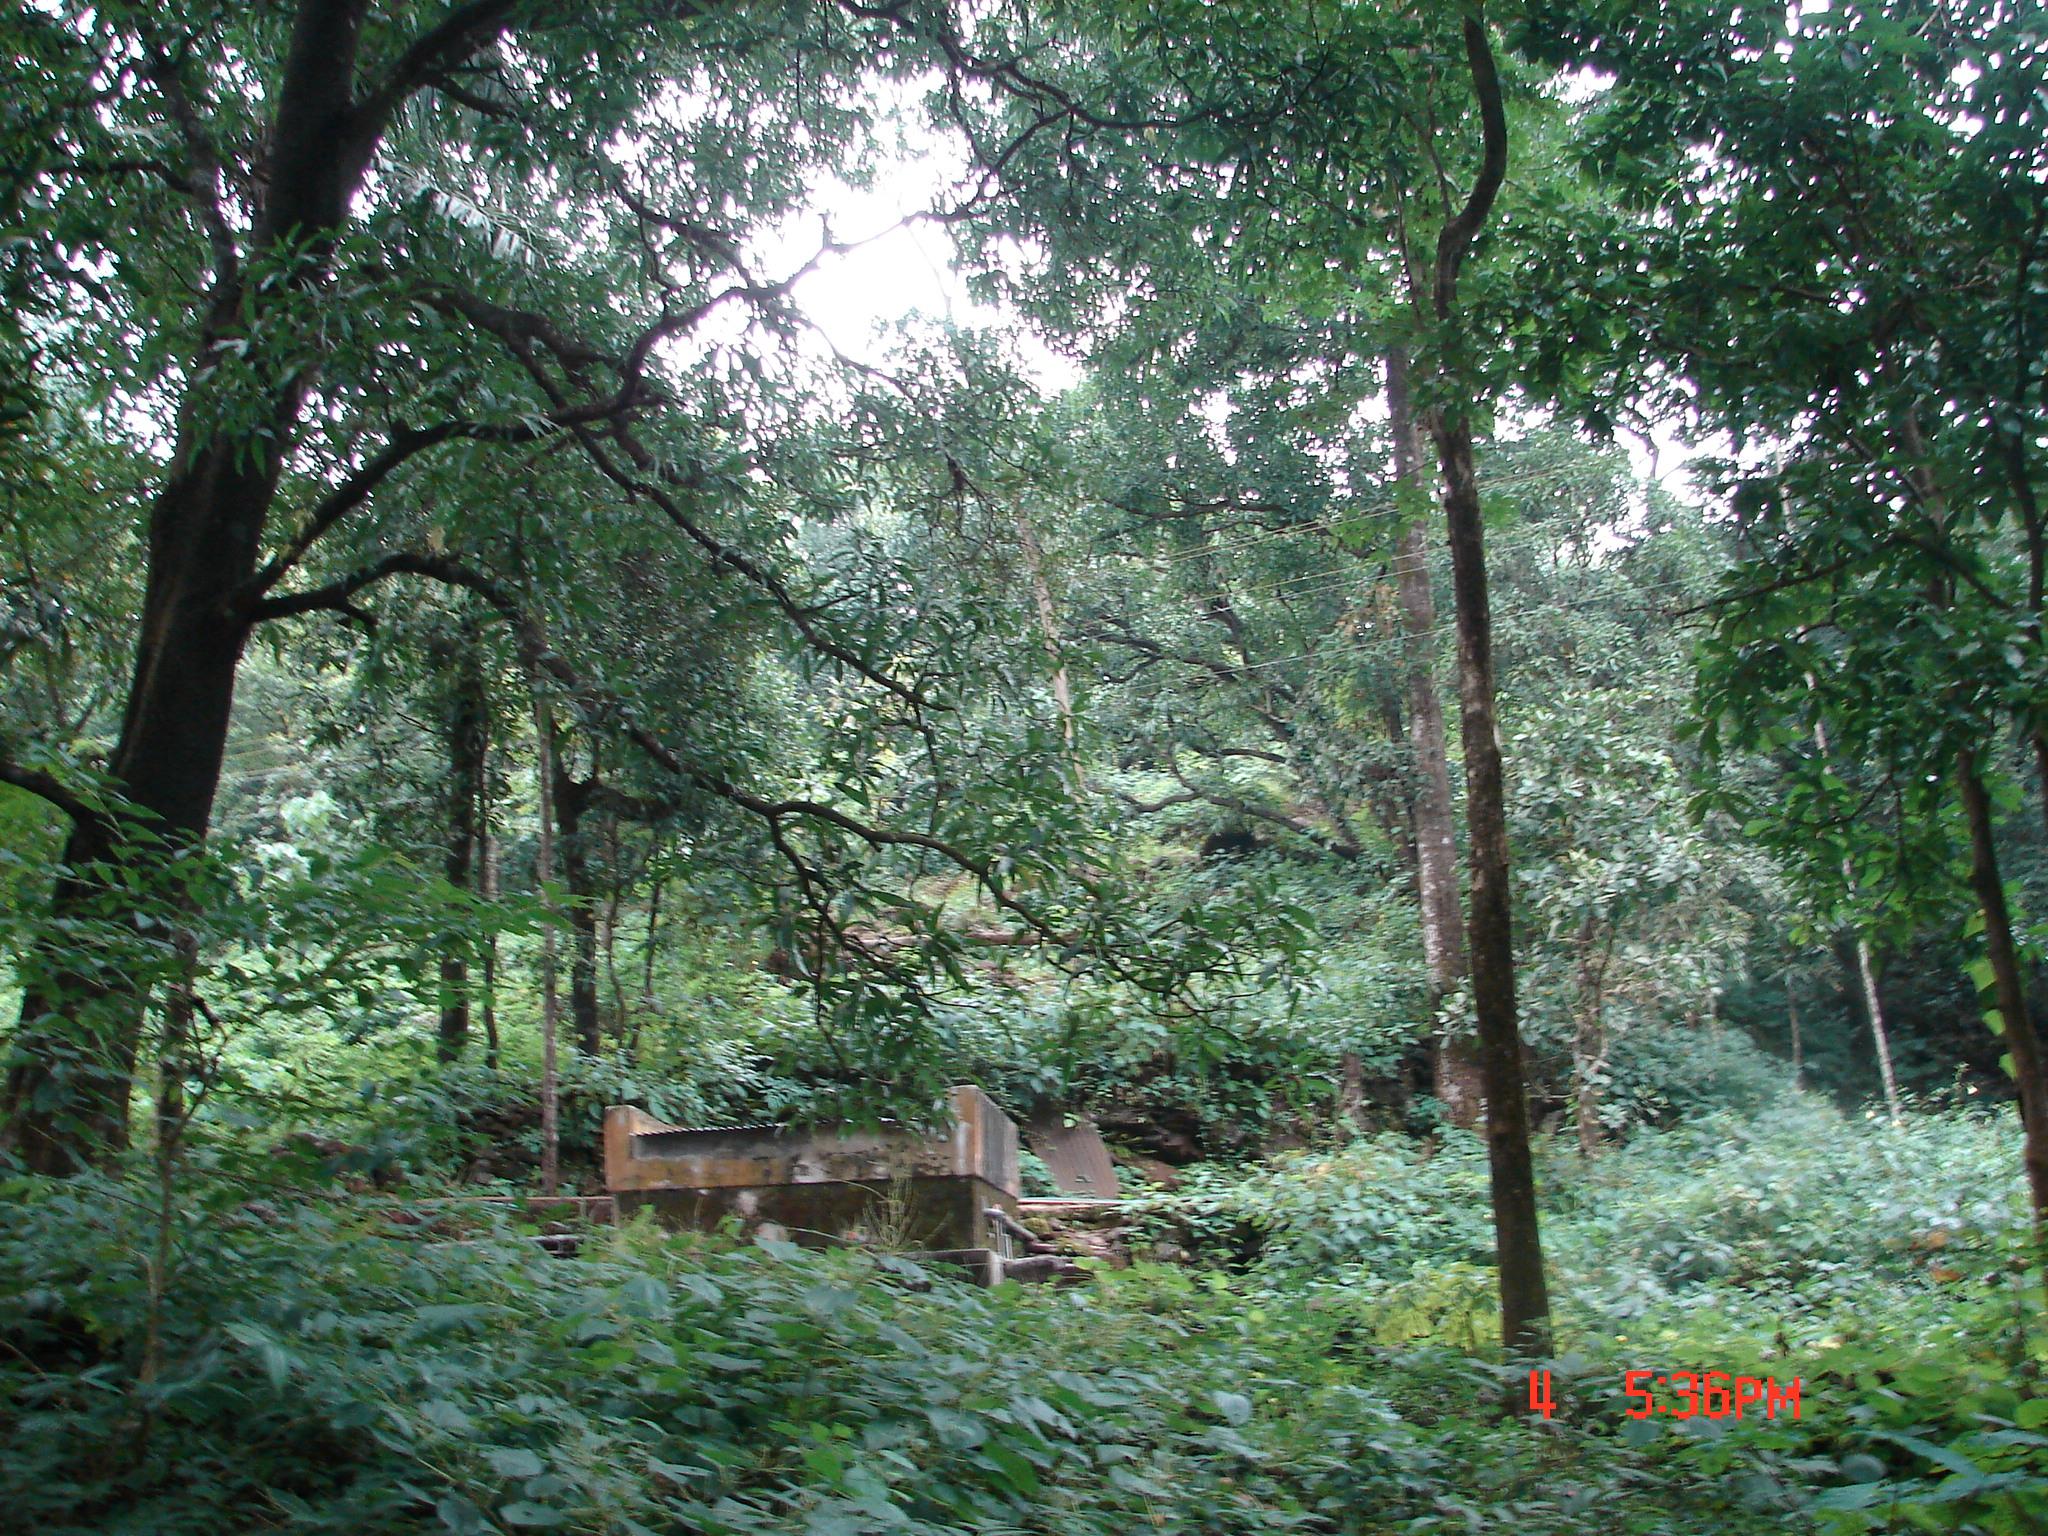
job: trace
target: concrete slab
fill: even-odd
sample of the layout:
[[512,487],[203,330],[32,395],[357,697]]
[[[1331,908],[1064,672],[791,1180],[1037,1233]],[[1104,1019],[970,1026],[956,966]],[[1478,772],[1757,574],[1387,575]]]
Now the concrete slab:
[[1061,1196],[1114,1199],[1121,1193],[1115,1168],[1095,1122],[1086,1115],[1073,1115],[1057,1104],[1041,1109],[1026,1122],[1025,1133],[1029,1148],[1045,1163]]
[[987,1212],[992,1205],[1014,1217],[1019,1191],[1017,1127],[979,1088],[963,1085],[952,1090],[953,1124],[932,1134],[888,1124],[870,1129],[770,1126],[688,1128],[667,1125],[628,1105],[608,1108],[604,1126],[605,1179],[622,1219],[643,1208],[677,1227],[709,1229],[731,1218],[751,1233],[816,1246],[847,1243],[912,1254],[982,1251],[998,1257],[1009,1252],[1011,1241]]

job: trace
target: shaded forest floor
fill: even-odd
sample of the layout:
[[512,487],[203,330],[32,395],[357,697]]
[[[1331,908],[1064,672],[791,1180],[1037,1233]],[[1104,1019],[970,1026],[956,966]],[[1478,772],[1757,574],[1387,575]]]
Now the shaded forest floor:
[[[2029,1395],[2044,1338],[2011,1264],[2015,1133],[2007,1116],[1927,1111],[1899,1130],[1791,1097],[1762,1119],[1723,1116],[1640,1138],[1587,1168],[1558,1146],[1543,1170],[1560,1331],[1551,1419],[1527,1412],[1525,1374],[1487,1361],[1483,1156],[1455,1137],[1433,1152],[1391,1135],[1196,1178],[1143,1217],[1195,1253],[1192,1265],[1139,1264],[1074,1290],[971,1289],[887,1255],[744,1247],[629,1225],[560,1260],[500,1216],[394,1224],[386,1195],[250,1186],[225,1150],[180,1190],[167,1228],[146,1178],[10,1184],[0,1246],[0,1500],[12,1529],[42,1532],[796,1532],[1713,1531],[1760,1528],[2037,1530],[2048,1513],[2048,1401]],[[1629,1419],[1623,1372],[1723,1371],[1801,1381],[1799,1415]]]

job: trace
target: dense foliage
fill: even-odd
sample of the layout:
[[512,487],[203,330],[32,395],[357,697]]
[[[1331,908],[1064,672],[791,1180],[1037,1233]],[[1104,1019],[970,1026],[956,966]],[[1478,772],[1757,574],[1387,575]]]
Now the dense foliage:
[[[252,1170],[229,1170],[178,1217],[187,1234],[153,1373],[137,1376],[149,1312],[149,1190],[96,1180],[10,1191],[17,1204],[0,1255],[8,1455],[0,1495],[29,1528],[61,1532],[512,1530],[1115,1531],[1137,1518],[1162,1531],[1460,1531],[1471,1518],[1541,1520],[1543,1530],[1706,1531],[1801,1512],[1848,1532],[1911,1516],[1936,1528],[2024,1532],[2048,1509],[2048,1417],[2010,1383],[2010,1352],[2030,1348],[2002,1237],[2020,1196],[2009,1130],[1985,1114],[1925,1109],[1905,1134],[1790,1094],[1755,1119],[1725,1111],[1635,1141],[1587,1179],[1547,1180],[1560,1282],[1560,1410],[1550,1422],[1499,1415],[1500,1377],[1472,1357],[1486,1335],[1484,1160],[1462,1139],[1431,1155],[1390,1137],[1157,1196],[1147,1217],[1203,1257],[1194,1270],[1144,1263],[1082,1291],[974,1291],[898,1257],[748,1248],[631,1227],[576,1260],[550,1259],[475,1203],[249,1193]],[[1621,1374],[1650,1367],[1800,1378],[1799,1418],[1629,1420]],[[1260,1234],[1248,1260],[1236,1227]]]
[[[0,15],[0,1529],[44,1532],[1697,1531],[1763,1527],[2020,1533],[2047,1527],[2048,927],[2048,29],[2010,0],[1617,1],[283,0],[264,5],[17,0]],[[528,1197],[602,1193],[602,1114],[625,1103],[679,1125],[933,1123],[958,1082],[1040,1129],[1080,1117],[1106,1134],[1126,1196],[1109,1214],[1048,1213],[1086,1285],[975,1292],[881,1236],[827,1253],[637,1223],[543,1234]],[[1796,1376],[1801,1416],[1630,1417],[1629,1372]],[[1053,1166],[1025,1154],[1025,1193],[1056,1193]]]

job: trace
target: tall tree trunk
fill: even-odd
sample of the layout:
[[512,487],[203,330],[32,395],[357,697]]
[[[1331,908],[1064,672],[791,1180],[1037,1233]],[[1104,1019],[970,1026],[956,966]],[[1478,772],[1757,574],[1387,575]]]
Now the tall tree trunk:
[[[1859,934],[1854,937],[1854,956],[1864,1008],[1871,1032],[1889,1119],[1895,1127],[1904,1123],[1879,987],[1868,939]],[[1849,878],[1850,866],[1846,860],[1844,866],[1845,879]]]
[[550,709],[538,690],[536,676],[533,707],[536,733],[536,781],[539,804],[535,878],[542,889],[545,914],[541,935],[540,962],[542,987],[541,1172],[542,1194],[552,1197],[559,1192],[559,1094],[557,1048],[560,1011],[554,902],[549,892],[554,880],[553,784],[556,772],[555,742]]
[[666,880],[665,875],[657,874],[652,883],[649,900],[639,1002],[634,1011],[625,1049],[626,1061],[631,1064],[637,1061],[643,1023],[656,1009],[654,969],[663,894]]
[[[1416,776],[1410,764],[1367,765],[1364,775],[1368,809],[1390,844],[1398,867],[1417,880],[1418,902],[1420,849],[1417,838]],[[1392,686],[1377,690],[1377,703],[1384,740],[1396,747],[1412,738],[1412,729],[1404,718],[1402,692]]]
[[1539,1356],[1549,1351],[1549,1312],[1530,1146],[1530,1127],[1517,1008],[1503,764],[1495,724],[1489,600],[1484,556],[1482,516],[1469,428],[1463,420],[1445,420],[1435,430],[1445,478],[1458,634],[1470,876],[1469,946],[1474,1007],[1478,1030],[1502,1310],[1502,1342],[1513,1352]]
[[[1491,624],[1481,505],[1469,415],[1434,407],[1425,415],[1443,479],[1443,503],[1450,547],[1458,650],[1470,881],[1467,938],[1483,1088],[1504,1347],[1512,1354],[1547,1355],[1551,1337],[1529,1135],[1530,1125],[1517,1012],[1504,772],[1496,724]],[[1484,19],[1468,12],[1461,29],[1483,136],[1481,164],[1467,201],[1438,234],[1430,297],[1441,353],[1438,384],[1451,397],[1470,387],[1458,372],[1458,272],[1503,183],[1507,165],[1507,131],[1503,96]]]
[[108,765],[108,783],[127,804],[116,815],[76,819],[52,898],[53,931],[75,930],[30,959],[0,1110],[0,1139],[33,1171],[65,1175],[124,1148],[148,988],[117,960],[94,964],[75,932],[128,923],[151,907],[180,908],[169,878],[176,854],[204,840],[219,783],[247,621],[236,610],[236,595],[252,575],[312,374],[301,357],[277,358],[256,347],[244,363],[270,372],[269,396],[253,422],[226,429],[216,420],[214,359],[231,345],[245,348],[269,308],[295,303],[324,276],[333,240],[370,154],[350,103],[364,5],[358,0],[305,0],[296,13],[271,128],[264,206],[250,234],[249,249],[266,257],[288,241],[297,254],[292,290],[246,292],[232,262],[219,264],[179,413],[176,449],[151,511],[140,635],[119,736]]
[[[451,887],[466,893],[476,891],[479,882],[481,793],[487,744],[489,702],[485,677],[478,651],[479,635],[466,614],[453,644],[444,650],[446,698],[444,740],[448,767],[444,873]],[[443,1064],[459,1060],[466,1049],[470,1030],[471,1004],[466,943],[445,950],[440,961],[441,1002],[436,1056]]]
[[[485,901],[495,903],[499,894],[499,845],[495,836],[492,810],[493,798],[487,734],[484,755],[479,764],[480,890]],[[495,919],[484,939],[482,954],[482,990],[481,1007],[485,1038],[485,1064],[494,1073],[500,1066],[500,1042],[496,1005],[498,943]]]
[[627,889],[637,878],[638,870],[629,871],[622,846],[619,815],[607,815],[605,822],[606,863],[606,889],[598,940],[604,974],[609,984],[613,1044],[623,1053],[627,1029],[628,1007],[616,963],[617,933],[622,905]]
[[174,1159],[176,1147],[192,1108],[187,1099],[187,1083],[202,1065],[192,1047],[198,1010],[197,978],[198,958],[196,934],[182,929],[175,940],[180,959],[180,975],[164,989],[163,1024],[159,1053],[155,1118],[155,1149],[161,1166],[166,1159]]
[[230,611],[233,594],[255,569],[257,530],[275,492],[277,463],[236,470],[225,444],[194,449],[187,443],[153,511],[141,639],[120,735],[107,771],[127,805],[114,814],[77,821],[66,845],[52,900],[53,924],[75,930],[30,961],[4,1100],[8,1140],[34,1171],[64,1175],[128,1145],[128,1104],[143,1028],[146,996],[112,946],[77,941],[75,931],[127,924],[140,912],[174,920],[182,902],[169,880],[176,851],[203,841],[219,786],[246,623]]
[[1617,930],[1609,923],[1605,947],[1597,943],[1601,925],[1597,916],[1589,913],[1582,922],[1574,940],[1576,997],[1575,1002],[1574,1067],[1576,1081],[1575,1108],[1577,1140],[1582,1157],[1589,1160],[1598,1154],[1601,1138],[1599,1114],[1602,1100],[1600,1081],[1607,1065],[1608,1041],[1605,1023],[1605,983]]
[[570,1017],[572,1038],[579,1052],[593,1057],[602,1053],[601,1022],[598,999],[597,897],[591,871],[587,816],[598,779],[594,767],[590,777],[579,782],[558,766],[554,776],[553,795],[570,932]]
[[[1407,351],[1397,345],[1386,352],[1387,390],[1397,487],[1414,504],[1396,553],[1396,588],[1403,621],[1403,667],[1414,784],[1412,798],[1417,889],[1432,1019],[1464,979],[1466,966],[1456,862],[1454,814],[1443,713],[1433,668],[1433,635],[1438,621],[1429,569],[1429,533],[1420,508],[1432,507],[1410,393]],[[1453,1124],[1470,1128],[1479,1122],[1482,1094],[1476,1044],[1457,1021],[1440,1021],[1431,1063],[1435,1093]]]
[[1992,973],[1994,994],[2018,1092],[2024,1136],[2023,1158],[2027,1172],[2037,1245],[2048,1239],[2048,1074],[2029,1008],[1996,851],[1992,807],[1973,752],[1966,749],[1958,755],[1957,782],[1969,830],[1971,850],[1971,884],[1983,916],[1986,953]]
[[1541,1355],[1549,1352],[1549,1314],[1530,1146],[1530,1124],[1518,1021],[1503,764],[1495,720],[1490,614],[1480,497],[1468,422],[1440,418],[1432,423],[1446,484],[1445,505],[1450,534],[1458,641],[1470,880],[1468,939],[1489,1155],[1505,1346],[1515,1353]]
[[1366,1088],[1363,1058],[1358,1051],[1346,1050],[1339,1055],[1339,1084],[1336,1115],[1339,1124],[1348,1130],[1365,1127]]
[[[2018,426],[2025,416],[2016,412],[2002,435],[2001,458],[2010,483],[2027,552],[2028,573],[2026,607],[2035,646],[2048,643],[2048,626],[2044,626],[2044,605],[2048,605],[2048,529],[2035,487],[2027,439]],[[2048,731],[2037,721],[2027,730],[2034,759],[2043,825],[2048,825]],[[2031,368],[2022,372],[2022,394]]]
[[[1871,950],[1866,936],[1860,931],[1853,934],[1853,955],[1860,993],[1873,1044],[1890,1122],[1896,1127],[1904,1122],[1891,1054],[1887,1029]],[[1824,765],[1830,754],[1829,739],[1824,721],[1816,716],[1813,733],[1818,752]],[[1845,855],[1840,865],[1845,891],[1853,897],[1857,888],[1853,861]],[[1818,684],[1814,674],[1808,672],[1805,679],[1810,693],[1817,690]]]
[[1792,976],[1789,969],[1786,976],[1786,1000],[1791,1049],[1793,1085],[1796,1091],[1803,1086],[1803,1046],[1800,1017],[1798,1011]]
[[2035,762],[2038,789],[2040,793],[2040,807],[2045,825],[2048,825],[2048,733],[2037,728],[2029,734]]

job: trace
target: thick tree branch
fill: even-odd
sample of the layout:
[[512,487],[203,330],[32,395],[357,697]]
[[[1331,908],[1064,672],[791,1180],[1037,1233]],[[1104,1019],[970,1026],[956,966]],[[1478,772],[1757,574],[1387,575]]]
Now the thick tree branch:
[[229,605],[239,611],[259,599],[300,562],[313,545],[351,512],[364,503],[401,466],[424,451],[454,439],[512,445],[535,442],[561,431],[594,422],[633,407],[634,398],[625,392],[582,407],[553,410],[537,421],[488,423],[457,419],[421,429],[400,429],[382,449],[313,507],[302,526],[281,551],[236,592]]
[[[717,307],[738,298],[761,304],[780,300],[828,255],[849,251],[880,237],[879,233],[856,243],[827,238],[805,263],[777,280],[735,282],[680,314],[666,316],[639,336],[624,357],[616,357],[564,333],[545,317],[506,308],[458,291],[444,292],[437,301],[504,343],[554,405],[550,418],[575,429],[576,440],[599,471],[633,500],[651,504],[707,556],[713,569],[735,571],[764,594],[799,633],[806,644],[920,710],[935,707],[928,693],[878,668],[853,648],[832,638],[818,621],[816,607],[803,603],[770,568],[714,534],[688,510],[675,492],[696,492],[706,487],[686,470],[663,462],[633,435],[622,417],[638,400],[637,380],[656,343],[693,327]],[[623,377],[619,392],[603,407],[575,406],[533,355],[534,343],[557,360],[575,381],[587,364],[611,368]],[[599,418],[610,418],[610,429],[603,435],[584,429]]]
[[508,31],[520,0],[474,0],[458,6],[406,48],[380,83],[361,102],[355,112],[358,139],[373,145],[383,134],[393,114],[402,103],[425,86],[443,84],[445,75]]
[[384,447],[312,508],[300,529],[276,556],[237,590],[229,604],[239,610],[253,603],[295,567],[312,546],[349,513],[364,503],[399,467],[423,451],[456,437],[492,438],[503,441],[523,440],[537,434],[515,425],[492,428],[472,422],[447,422],[423,429],[400,429]]
[[241,604],[238,613],[250,626],[319,611],[337,612],[348,618],[374,626],[362,610],[349,601],[357,593],[398,573],[431,574],[420,566],[428,557],[408,552],[390,553],[335,581],[316,588]]
[[1439,321],[1453,317],[1459,269],[1489,213],[1504,180],[1507,165],[1508,139],[1502,92],[1483,15],[1468,15],[1463,24],[1463,37],[1482,124],[1482,156],[1480,168],[1465,204],[1439,233],[1434,280],[1434,304]]
[[1193,791],[1185,790],[1181,792],[1163,796],[1156,800],[1148,801],[1128,793],[1119,792],[1117,798],[1129,808],[1140,815],[1152,815],[1166,809],[1188,804],[1203,803],[1204,797]]
[[[1079,632],[1080,637],[1116,646],[1158,659],[1174,661],[1209,673],[1221,681],[1248,688],[1253,684],[1241,667],[1196,654],[1171,650],[1156,641],[1137,633],[1121,620],[1112,615],[1106,615],[1095,624]],[[1285,684],[1275,684],[1277,688],[1286,696]]]
[[383,128],[363,130],[351,99],[351,84],[369,0],[300,0],[295,10],[270,132],[263,205],[251,243],[256,250],[270,250],[283,241],[315,240],[324,249],[333,238],[373,156]]
[[647,824],[657,823],[675,814],[679,807],[675,800],[630,794],[601,779],[593,778],[588,785],[588,804],[591,809],[626,820]]
[[437,291],[430,300],[434,307],[463,320],[512,347],[522,349],[535,342],[552,355],[571,378],[578,378],[590,366],[620,367],[619,360],[613,355],[565,334],[547,317],[492,302],[462,289],[449,288]]
[[149,76],[157,85],[169,114],[184,141],[190,172],[180,188],[193,200],[213,255],[213,289],[217,294],[235,282],[239,267],[236,243],[223,206],[223,180],[221,162],[184,89],[183,80],[177,64],[151,36],[147,45],[152,60]]
[[1719,595],[1704,602],[1676,610],[1672,617],[1682,619],[1715,612],[1732,606],[1741,607],[1771,594],[1797,586],[1828,580],[1839,575],[1858,562],[1859,556],[1852,553],[1813,570],[1797,571],[1766,583]]
[[1191,795],[1204,802],[1245,817],[1281,827],[1312,843],[1324,851],[1348,862],[1363,857],[1364,849],[1350,840],[1335,838],[1306,822],[1268,809],[1248,800],[1197,786],[1185,777],[1176,766],[1168,765],[1167,771]]
[[1061,942],[1058,931],[1011,891],[991,859],[980,857],[937,835],[872,825],[825,803],[803,798],[775,799],[751,793],[721,776],[685,762],[630,716],[620,701],[603,695],[586,683],[568,662],[550,649],[544,632],[503,585],[456,559],[415,552],[394,552],[329,586],[256,605],[255,622],[313,611],[338,609],[352,594],[396,574],[411,574],[475,592],[511,625],[523,661],[551,678],[593,715],[612,719],[628,738],[661,768],[766,821],[775,834],[792,818],[827,826],[876,848],[915,848],[932,852],[976,879],[992,900],[1050,943]]
[[0,782],[36,795],[76,822],[98,820],[102,815],[55,776],[41,770],[27,768],[13,761],[11,757],[0,753]]

